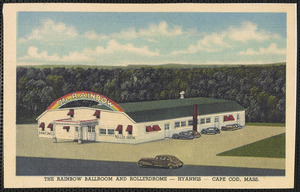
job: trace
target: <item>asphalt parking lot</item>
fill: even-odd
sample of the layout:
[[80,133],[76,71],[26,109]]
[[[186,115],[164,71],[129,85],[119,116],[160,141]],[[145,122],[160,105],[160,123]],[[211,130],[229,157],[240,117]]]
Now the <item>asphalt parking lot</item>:
[[202,135],[201,138],[190,140],[178,140],[168,139],[152,142],[133,145],[127,144],[101,143],[102,142],[77,144],[76,142],[68,141],[58,141],[58,143],[53,143],[52,139],[44,138],[37,138],[36,124],[24,124],[22,125],[17,125],[17,156],[28,157],[39,157],[50,158],[71,159],[92,160],[107,161],[130,162],[136,162],[142,157],[153,157],[159,154],[166,154],[175,155],[187,165],[193,165],[239,167],[275,169],[285,169],[285,159],[277,158],[236,157],[215,156],[219,153],[261,140],[263,139],[286,132],[284,127],[254,126],[247,126],[241,130],[224,132],[216,135]]

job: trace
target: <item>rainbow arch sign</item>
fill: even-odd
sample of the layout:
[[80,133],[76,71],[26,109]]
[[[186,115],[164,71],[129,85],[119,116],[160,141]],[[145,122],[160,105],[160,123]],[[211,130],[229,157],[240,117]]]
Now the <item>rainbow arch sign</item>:
[[123,110],[119,105],[110,99],[100,94],[92,92],[86,91],[80,91],[76,92],[70,93],[54,101],[47,109],[48,110],[52,110],[57,109],[70,102],[81,100],[89,100],[97,102],[104,105],[108,107],[114,111],[117,111],[122,112]]

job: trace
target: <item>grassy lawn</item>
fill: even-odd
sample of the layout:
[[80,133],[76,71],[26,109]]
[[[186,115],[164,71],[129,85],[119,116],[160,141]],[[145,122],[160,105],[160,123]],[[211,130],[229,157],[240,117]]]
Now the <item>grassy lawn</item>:
[[248,122],[250,123],[246,123],[246,125],[253,126],[269,126],[284,127],[285,125],[285,123],[252,123]]
[[283,133],[275,136],[252,143],[238,148],[223,152],[224,153],[217,154],[217,156],[232,156],[257,157],[278,158],[285,158],[285,133]]

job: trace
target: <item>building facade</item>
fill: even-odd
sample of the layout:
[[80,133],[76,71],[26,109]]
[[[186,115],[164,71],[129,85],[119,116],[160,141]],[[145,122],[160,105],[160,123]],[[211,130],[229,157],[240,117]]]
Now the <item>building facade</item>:
[[74,140],[80,143],[84,141],[110,142],[115,143],[126,143],[135,144],[171,138],[174,133],[178,133],[182,131],[195,130],[200,131],[205,128],[212,127],[220,128],[229,124],[236,124],[245,125],[245,109],[234,101],[205,98],[185,98],[178,99],[154,101],[127,103],[120,104],[117,106],[123,110],[112,110],[112,107],[105,105],[97,105],[89,107],[60,108],[47,110],[37,118],[38,124],[38,137],[52,138],[56,142],[60,140]]

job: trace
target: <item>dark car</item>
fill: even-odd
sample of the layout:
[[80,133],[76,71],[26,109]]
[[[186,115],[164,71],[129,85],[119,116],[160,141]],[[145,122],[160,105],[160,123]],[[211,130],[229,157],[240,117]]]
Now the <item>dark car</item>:
[[233,131],[238,130],[238,126],[231,124],[230,125],[222,126],[221,129],[223,131]]
[[177,134],[173,134],[172,137],[172,139],[180,139],[187,140],[191,140],[195,138],[195,136],[194,136],[189,132],[184,132],[186,131],[182,132],[181,132]]
[[208,127],[210,128],[203,129],[201,130],[201,134],[216,134],[220,133],[220,130],[216,127]]
[[200,138],[201,136],[201,134],[197,131],[190,130],[188,131],[187,132],[192,135],[196,138]]
[[242,125],[238,124],[233,124],[233,125],[237,126],[238,129],[242,129],[244,127]]
[[176,157],[172,155],[159,155],[154,158],[141,158],[138,162],[138,166],[143,167],[154,167],[167,168],[171,169],[175,168],[179,168],[183,166],[183,162],[181,161]]

